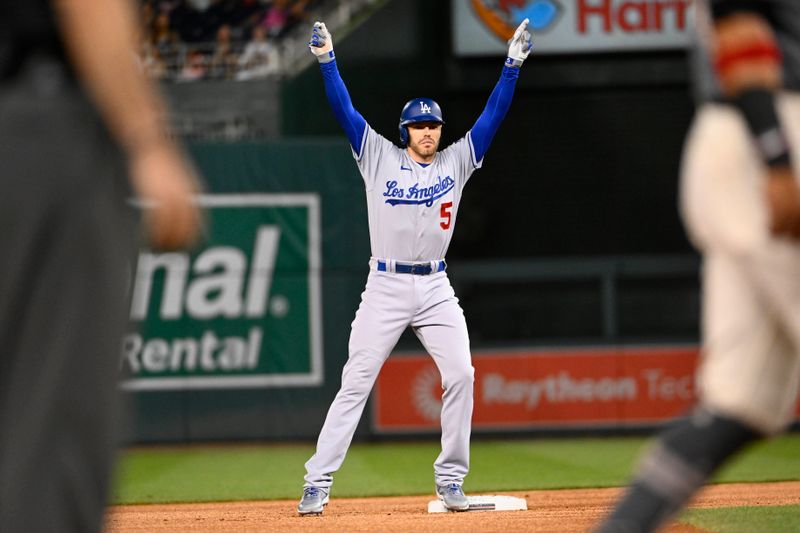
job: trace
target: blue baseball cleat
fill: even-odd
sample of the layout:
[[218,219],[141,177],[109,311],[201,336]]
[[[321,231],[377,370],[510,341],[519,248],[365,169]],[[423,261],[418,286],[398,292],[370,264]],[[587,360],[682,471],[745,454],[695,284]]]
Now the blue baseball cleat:
[[438,486],[437,484],[436,490],[439,500],[441,500],[447,509],[453,511],[466,511],[469,507],[469,502],[460,485],[456,483],[452,483],[445,486]]
[[315,487],[304,487],[303,496],[297,508],[298,512],[301,516],[308,515],[321,515],[324,509],[324,506],[328,504],[329,498],[328,492],[327,490]]

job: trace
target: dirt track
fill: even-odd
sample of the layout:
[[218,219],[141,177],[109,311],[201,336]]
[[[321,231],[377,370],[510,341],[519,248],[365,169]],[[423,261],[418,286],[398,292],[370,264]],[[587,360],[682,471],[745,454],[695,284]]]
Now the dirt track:
[[[563,533],[587,531],[603,514],[619,493],[621,489],[578,489],[503,493],[526,498],[529,511],[484,512],[427,514],[427,504],[433,497],[427,496],[356,499],[333,499],[322,517],[298,517],[295,510],[296,501],[272,501],[163,505],[117,506],[109,509],[107,532],[112,533],[141,532],[250,532],[263,531],[390,532],[435,531],[439,533],[471,531],[491,532],[526,531]],[[692,506],[702,508],[800,504],[800,482],[717,485],[706,488],[696,499]],[[666,531],[686,533],[703,531],[689,526],[673,525]]]

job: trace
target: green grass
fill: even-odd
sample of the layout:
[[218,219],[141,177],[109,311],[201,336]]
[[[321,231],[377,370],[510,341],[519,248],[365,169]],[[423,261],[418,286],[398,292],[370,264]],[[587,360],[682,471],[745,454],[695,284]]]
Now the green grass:
[[800,531],[800,506],[795,505],[787,506],[721,508],[713,509],[694,509],[684,512],[679,521],[716,533],[779,533]]
[[795,433],[776,439],[759,443],[744,452],[733,460],[720,471],[715,480],[721,482],[751,482],[789,480],[800,480],[800,434]]
[[[301,489],[305,462],[314,451],[311,445],[234,446],[137,448],[124,453],[118,470],[113,499],[115,503],[150,503],[282,499],[296,499]],[[471,492],[560,488],[617,486],[626,483],[633,464],[648,440],[628,437],[623,438],[543,439],[492,441],[476,440],[472,445],[472,468],[464,487]],[[433,463],[439,451],[439,442],[352,445],[341,471],[336,474],[335,495],[339,497],[425,494],[432,493]],[[794,434],[757,445],[721,472],[716,482],[793,480],[800,479],[800,435]]]

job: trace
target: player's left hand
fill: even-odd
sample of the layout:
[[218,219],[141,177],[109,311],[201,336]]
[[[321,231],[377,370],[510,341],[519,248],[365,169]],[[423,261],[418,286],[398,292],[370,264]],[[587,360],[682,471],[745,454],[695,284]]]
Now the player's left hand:
[[528,56],[533,47],[532,37],[530,33],[527,29],[530,20],[526,18],[517,28],[513,36],[508,42],[509,48],[508,57],[506,61],[506,66],[519,68]]

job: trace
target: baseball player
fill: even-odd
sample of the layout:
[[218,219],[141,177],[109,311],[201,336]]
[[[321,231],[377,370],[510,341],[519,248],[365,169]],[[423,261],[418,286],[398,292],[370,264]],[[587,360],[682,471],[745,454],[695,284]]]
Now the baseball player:
[[698,371],[699,403],[692,415],[667,429],[644,456],[629,489],[599,529],[603,532],[651,532],[675,515],[722,464],[754,440],[780,431],[792,420],[800,375],[800,206],[800,192],[797,181],[800,138],[800,4],[795,0],[713,0],[697,6],[701,43],[697,75],[703,98],[689,133],[682,168],[682,214],[691,237],[703,254],[703,353]]
[[328,100],[348,139],[366,187],[371,248],[370,273],[351,330],[348,360],[343,370],[342,385],[331,406],[319,436],[315,454],[307,461],[304,491],[298,510],[301,515],[320,514],[328,501],[334,474],[341,466],[369,394],[381,368],[404,330],[410,326],[437,364],[444,388],[441,416],[442,450],[434,464],[436,492],[448,509],[462,511],[470,506],[461,486],[469,468],[469,444],[473,403],[473,376],[468,333],[464,315],[448,279],[444,260],[454,229],[462,191],[471,174],[482,165],[483,158],[510,105],[521,65],[533,47],[525,18],[512,37],[506,64],[482,114],[465,136],[440,152],[438,148],[444,121],[440,105],[428,98],[414,98],[402,109],[399,127],[401,148],[375,132],[354,108],[337,68],[331,36],[323,23],[315,22],[309,47],[319,61]]

